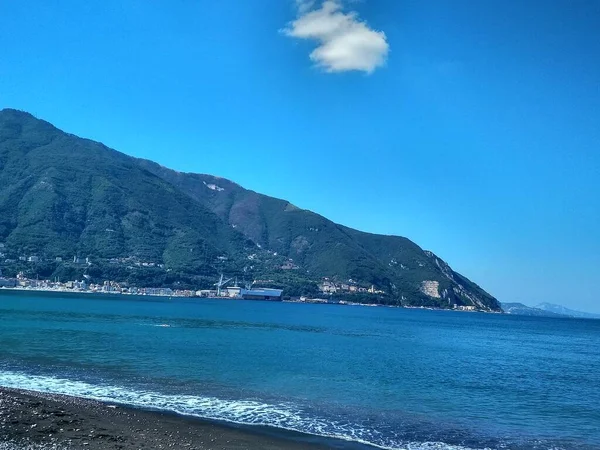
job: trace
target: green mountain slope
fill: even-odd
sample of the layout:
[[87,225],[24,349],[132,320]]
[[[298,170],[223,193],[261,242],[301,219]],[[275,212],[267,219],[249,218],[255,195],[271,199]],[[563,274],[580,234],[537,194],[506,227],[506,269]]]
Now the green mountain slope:
[[[264,284],[283,287],[289,295],[318,294],[317,285],[326,277],[341,290],[335,294],[340,298],[362,302],[441,307],[470,306],[485,310],[500,310],[498,302],[478,286],[454,271],[444,261],[405,238],[368,234],[336,224],[317,214],[296,207],[288,202],[249,191],[230,181],[207,175],[179,173],[152,162],[129,157],[95,142],[67,134],[28,114],[13,110],[2,110],[0,114],[0,237],[5,271],[26,270],[39,276],[74,276],[85,272],[98,280],[111,279],[146,285],[176,285],[195,288],[208,287],[220,271],[247,281],[259,279]],[[364,289],[372,285],[377,293],[349,293],[348,286]],[[74,256],[89,257],[91,262],[84,267],[70,262]],[[17,260],[33,254],[42,261],[33,265]]]
[[402,304],[445,307],[455,305],[474,306],[478,309],[500,310],[499,303],[490,295],[468,279],[453,271],[447,264],[430,252],[423,251],[418,245],[403,237],[370,234],[344,227],[310,211],[300,209],[286,201],[262,195],[244,188],[228,180],[208,175],[183,173],[174,171],[147,160],[140,160],[140,164],[148,170],[172,184],[199,203],[209,208],[216,214],[259,245],[292,259],[293,263],[317,276],[330,277],[341,281],[350,279],[372,285],[386,292],[394,301]]

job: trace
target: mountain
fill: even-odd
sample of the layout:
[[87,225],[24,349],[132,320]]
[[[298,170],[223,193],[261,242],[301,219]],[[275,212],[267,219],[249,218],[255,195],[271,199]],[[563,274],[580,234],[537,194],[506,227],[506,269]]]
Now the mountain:
[[531,316],[542,317],[570,317],[567,315],[565,315],[547,311],[542,309],[527,306],[521,303],[506,303],[502,302],[501,305],[503,311],[508,314],[517,315]]
[[[60,258],[67,260],[80,256],[102,261],[133,256],[139,261],[163,264],[173,271],[214,274],[206,262],[222,254],[245,254],[254,244],[225,224],[213,213],[164,181],[140,167],[134,159],[95,142],[69,135],[28,114],[12,110],[3,110],[0,114],[0,240],[15,258],[32,256],[46,260]],[[42,270],[41,276],[70,276],[64,267]],[[120,273],[117,278],[130,278],[133,283],[136,277]],[[109,276],[113,270],[103,270]]]
[[[209,287],[219,273],[284,288],[289,295],[317,295],[317,285],[325,279],[337,290],[336,297],[362,302],[450,308],[455,305],[493,311],[501,310],[497,300],[474,283],[454,271],[440,258],[406,238],[365,233],[335,223],[319,215],[281,200],[250,191],[228,180],[208,175],[183,173],[168,169],[150,161],[133,158],[95,142],[62,132],[50,124],[23,112],[8,109],[0,111],[0,242],[3,246],[5,274],[22,270],[42,277],[59,276],[63,278],[84,273],[96,280],[111,279],[144,285],[186,286],[192,288]],[[85,265],[79,258],[90,258]],[[363,292],[370,287],[374,293]],[[351,288],[362,293],[350,293]]]
[[594,314],[570,309],[563,306],[554,304],[546,303],[542,303],[538,305],[537,304],[536,308],[544,311],[565,316],[573,317],[577,318],[600,319],[600,314]]

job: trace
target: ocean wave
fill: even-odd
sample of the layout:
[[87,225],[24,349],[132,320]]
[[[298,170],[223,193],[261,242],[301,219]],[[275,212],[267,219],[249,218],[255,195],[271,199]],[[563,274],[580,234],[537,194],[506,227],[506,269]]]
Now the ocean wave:
[[407,442],[384,436],[381,432],[348,422],[334,421],[312,415],[291,403],[271,404],[253,400],[226,400],[213,397],[186,395],[171,395],[145,390],[136,390],[121,386],[93,384],[82,381],[16,372],[0,370],[0,386],[46,393],[59,394],[155,410],[167,411],[183,415],[244,425],[265,426],[364,444],[387,450],[476,450],[472,448],[440,442]]

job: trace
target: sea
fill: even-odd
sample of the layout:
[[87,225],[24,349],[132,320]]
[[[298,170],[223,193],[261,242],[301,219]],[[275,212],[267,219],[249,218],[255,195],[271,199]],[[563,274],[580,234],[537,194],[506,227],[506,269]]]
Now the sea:
[[201,418],[261,431],[270,430],[346,443],[350,449],[369,448],[420,450],[519,449],[600,449],[600,320],[525,317],[509,315],[393,308],[207,299],[90,295],[0,291],[0,386],[71,395]]

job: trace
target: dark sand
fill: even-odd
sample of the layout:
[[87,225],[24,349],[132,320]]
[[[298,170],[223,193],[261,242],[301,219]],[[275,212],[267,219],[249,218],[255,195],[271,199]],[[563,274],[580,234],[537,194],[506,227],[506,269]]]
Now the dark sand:
[[0,450],[37,449],[168,449],[266,449],[316,450],[358,448],[354,445],[340,441],[326,441],[298,433],[281,433],[265,428],[242,428],[166,413],[141,410],[72,397],[0,388]]

